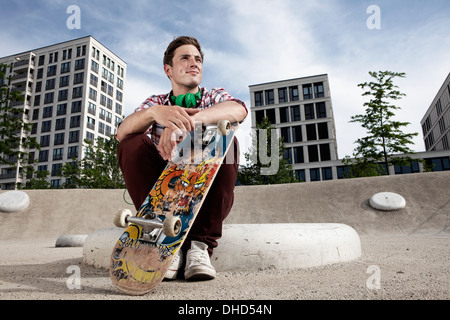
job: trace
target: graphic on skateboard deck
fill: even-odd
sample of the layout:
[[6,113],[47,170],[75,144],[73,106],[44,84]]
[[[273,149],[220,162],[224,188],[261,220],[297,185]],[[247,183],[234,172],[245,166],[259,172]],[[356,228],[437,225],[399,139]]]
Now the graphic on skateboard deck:
[[176,155],[173,161],[169,162],[138,211],[135,217],[131,217],[131,213],[117,212],[113,222],[118,226],[127,228],[117,242],[112,253],[110,267],[110,275],[113,283],[122,292],[133,295],[141,295],[149,292],[161,282],[173,259],[182,245],[198,213],[214,179],[234,139],[238,124],[231,124],[227,121],[220,121],[216,126],[198,127],[185,138],[177,147]]

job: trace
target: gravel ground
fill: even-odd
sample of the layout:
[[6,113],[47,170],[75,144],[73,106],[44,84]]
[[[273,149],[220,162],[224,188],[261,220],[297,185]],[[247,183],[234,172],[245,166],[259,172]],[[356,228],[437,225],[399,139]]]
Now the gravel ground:
[[219,272],[215,280],[203,282],[187,282],[183,280],[164,281],[152,292],[144,296],[134,297],[121,294],[111,284],[108,271],[87,265],[82,262],[82,248],[54,248],[55,239],[31,240],[0,240],[0,300],[127,300],[217,300],[380,300],[450,300],[450,234],[436,235],[404,236],[403,235],[361,236],[362,256],[355,261],[313,268],[284,270],[269,269],[252,272]]

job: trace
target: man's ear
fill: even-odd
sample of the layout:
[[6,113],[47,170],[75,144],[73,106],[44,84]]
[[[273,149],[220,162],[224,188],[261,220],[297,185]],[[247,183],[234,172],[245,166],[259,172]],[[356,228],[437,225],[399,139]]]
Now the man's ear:
[[169,64],[165,64],[164,67],[164,71],[166,75],[170,80],[172,76],[172,68]]

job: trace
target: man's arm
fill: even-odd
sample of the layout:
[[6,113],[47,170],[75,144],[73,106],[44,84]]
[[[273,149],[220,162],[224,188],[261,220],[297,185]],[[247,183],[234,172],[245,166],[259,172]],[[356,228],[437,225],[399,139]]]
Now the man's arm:
[[155,105],[134,113],[123,120],[117,131],[116,138],[120,141],[129,134],[145,132],[155,121],[160,124],[180,134],[184,131],[190,131],[194,130],[194,123],[192,117],[200,111],[196,109],[187,109],[176,106],[169,106]]
[[218,103],[208,108],[202,110],[198,113],[192,116],[194,122],[198,121],[204,124],[214,124],[221,120],[227,120],[232,123],[239,122],[243,121],[247,116],[247,112],[245,108],[239,103],[235,101],[227,101]]

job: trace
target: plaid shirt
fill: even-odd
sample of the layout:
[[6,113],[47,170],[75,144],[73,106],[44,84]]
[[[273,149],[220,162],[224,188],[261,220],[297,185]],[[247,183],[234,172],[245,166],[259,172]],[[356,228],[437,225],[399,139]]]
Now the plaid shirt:
[[[248,113],[246,105],[241,101],[237,99],[232,97],[228,92],[221,88],[213,88],[212,90],[208,90],[205,88],[201,88],[202,94],[201,101],[197,108],[200,109],[205,109],[210,107],[216,104],[227,101],[233,101],[237,102],[243,106]],[[172,105],[170,98],[171,93],[166,94],[156,95],[151,96],[144,101],[138,108],[136,108],[135,112],[141,111],[155,105]],[[155,122],[146,132],[155,144],[158,145],[161,134],[165,127]]]

